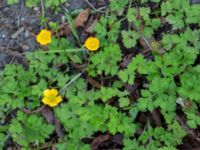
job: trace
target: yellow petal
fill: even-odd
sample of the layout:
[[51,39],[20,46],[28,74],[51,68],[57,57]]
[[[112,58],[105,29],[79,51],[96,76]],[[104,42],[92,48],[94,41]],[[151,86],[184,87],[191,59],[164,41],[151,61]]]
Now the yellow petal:
[[93,51],[95,51],[99,48],[100,44],[99,40],[97,38],[93,37],[91,37],[87,38],[87,40],[85,42],[85,46],[88,50]]
[[59,104],[55,102],[55,101],[50,103],[49,102],[48,106],[53,107],[57,106]]
[[43,29],[45,30],[41,30],[40,32],[36,37],[37,42],[41,44],[41,45],[45,45],[51,43],[51,32],[47,30]]
[[45,97],[42,99],[42,102],[46,105],[51,106],[49,107],[54,107],[58,105],[58,104],[55,100],[53,101]]
[[51,92],[52,96],[57,96],[58,94],[58,90],[57,89],[53,89],[52,87]]
[[50,103],[50,99],[49,99],[46,97],[45,96],[42,100],[43,103],[47,105]]
[[53,94],[51,94],[51,90],[50,89],[46,89],[43,93],[43,94],[45,97],[49,97]]
[[62,97],[61,96],[57,96],[55,99],[56,102],[59,103],[62,101]]

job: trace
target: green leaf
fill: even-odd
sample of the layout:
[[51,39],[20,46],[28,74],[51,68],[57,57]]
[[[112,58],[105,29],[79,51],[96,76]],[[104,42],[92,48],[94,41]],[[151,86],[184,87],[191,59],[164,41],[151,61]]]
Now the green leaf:
[[196,124],[195,120],[190,120],[186,122],[188,123],[187,124],[191,127],[190,128],[194,129],[197,128],[197,124]]
[[[66,18],[69,24],[70,28],[71,29],[73,34],[78,42],[79,44],[80,42],[77,31],[75,27],[74,21],[73,20],[71,16],[67,13],[65,13]],[[55,0],[53,0],[53,1],[54,1]]]
[[44,122],[43,118],[39,117],[41,116],[34,115],[26,116],[28,115],[21,113],[23,112],[18,112],[17,117],[16,119],[12,119],[12,121],[9,128],[9,131],[14,141],[22,146],[27,147],[28,147],[28,145],[32,143],[38,145],[40,144],[38,143],[44,143],[46,138],[49,138],[49,135],[53,132],[54,128],[53,125],[48,124]]
[[124,31],[121,31],[122,36],[124,45],[126,48],[130,48],[135,47],[138,37],[139,39],[139,34],[138,36],[137,32],[131,30],[127,31],[123,30]]
[[127,16],[127,20],[130,22],[136,22],[137,18],[136,20],[137,10],[134,8],[132,7],[128,9]]
[[172,146],[166,147],[167,146],[157,149],[159,150],[178,150],[174,147],[170,147]]
[[150,9],[149,7],[140,7],[139,12],[140,10],[140,15],[142,16],[144,20],[148,20],[149,19]]
[[7,4],[10,5],[14,4],[19,2],[19,0],[7,0]]
[[130,103],[130,102],[129,98],[125,97],[123,97],[119,99],[119,106],[123,108],[123,107],[127,107]]
[[118,76],[123,82],[126,82],[131,85],[132,84],[134,83],[135,75],[135,73],[140,64],[143,64],[144,63],[144,59],[142,55],[138,55],[134,58],[132,58],[131,62],[128,64],[127,69],[121,70],[119,71]]
[[110,7],[112,11],[119,11],[123,9],[124,9],[124,7],[128,4],[129,0],[123,0],[125,1],[117,0],[111,0],[111,2]]
[[6,141],[7,140],[5,134],[4,134],[0,132],[0,149],[3,149],[4,145],[4,144]]
[[39,3],[41,1],[37,0],[26,0],[26,6],[32,8],[32,7],[36,7]]
[[91,56],[90,61],[91,59],[91,62],[88,67],[89,74],[93,76],[97,76],[95,75],[99,74],[105,73],[105,75],[112,75],[112,76],[117,74],[118,72],[118,62],[121,61],[122,56],[120,48],[118,44],[113,44],[115,45],[110,45],[106,47],[101,51],[97,53],[96,54]]

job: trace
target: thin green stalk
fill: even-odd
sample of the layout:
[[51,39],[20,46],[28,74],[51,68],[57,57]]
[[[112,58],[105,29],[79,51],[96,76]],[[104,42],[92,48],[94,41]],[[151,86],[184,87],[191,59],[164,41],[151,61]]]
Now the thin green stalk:
[[83,72],[82,72],[77,75],[64,86],[59,92],[60,93],[62,93],[67,87],[81,76]]
[[52,53],[61,53],[70,52],[70,53],[83,51],[86,50],[82,48],[79,48],[75,49],[68,49],[64,50],[63,48],[63,50],[59,50],[47,51],[42,51],[28,52],[23,53],[24,55],[35,54],[39,54]]
[[45,16],[44,5],[44,1],[42,0],[40,0],[41,4],[42,13],[43,19]]
[[[133,0],[130,0],[129,3],[128,11],[131,7],[132,1]],[[130,23],[128,23],[128,28],[130,31],[131,26],[130,28]]]

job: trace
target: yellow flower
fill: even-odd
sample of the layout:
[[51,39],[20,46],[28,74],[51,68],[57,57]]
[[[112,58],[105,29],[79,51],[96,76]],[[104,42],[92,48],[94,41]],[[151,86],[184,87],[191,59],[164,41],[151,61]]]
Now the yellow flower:
[[98,50],[98,49],[100,45],[100,43],[98,39],[94,37],[90,37],[86,39],[85,44],[84,44],[86,48],[90,51],[94,51]]
[[37,42],[41,44],[41,45],[45,45],[51,43],[51,32],[45,29],[41,30],[39,34],[38,34],[36,38]]
[[50,89],[46,89],[43,93],[44,96],[42,100],[43,103],[50,106],[50,107],[54,107],[58,105],[62,100],[62,97],[59,95],[57,94],[59,94],[57,89],[52,89],[54,88]]

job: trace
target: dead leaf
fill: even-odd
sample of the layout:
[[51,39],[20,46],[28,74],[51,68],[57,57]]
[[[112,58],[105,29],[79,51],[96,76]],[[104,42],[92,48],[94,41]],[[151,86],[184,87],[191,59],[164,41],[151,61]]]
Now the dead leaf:
[[119,65],[124,68],[128,66],[128,65],[131,61],[133,56],[133,54],[130,54],[126,55],[123,59],[122,63]]
[[155,109],[156,110],[154,110],[151,112],[152,118],[155,123],[156,126],[162,126],[162,123],[159,112]]
[[92,85],[97,88],[101,88],[101,84],[92,78],[88,76],[86,78],[87,82],[91,84]]
[[100,135],[94,139],[92,143],[91,144],[91,149],[93,150],[97,150],[100,145],[104,142],[109,140],[111,136],[108,134],[104,135]]
[[54,115],[52,109],[48,108],[50,107],[45,106],[41,111],[41,113],[48,123],[52,123],[50,124],[54,123]]
[[112,142],[118,144],[119,145],[123,145],[123,135],[121,134],[117,134],[112,137]]
[[84,25],[88,19],[90,11],[90,9],[87,9],[85,10],[78,15],[75,19],[74,22],[76,27],[82,27],[80,26],[84,27]]
[[[88,19],[90,13],[90,9],[87,9],[83,11],[74,19],[74,25],[76,28],[79,27],[84,27],[86,22]],[[72,31],[69,25],[70,24],[65,23],[61,25],[59,29],[59,35],[62,36],[68,36]]]
[[148,44],[149,42],[146,38],[142,37],[140,39],[139,37],[139,42],[142,46],[144,49],[152,49],[149,45],[151,44]]
[[98,19],[93,17],[94,16],[90,17],[88,21],[87,22],[85,31],[89,33],[93,33],[95,26],[98,21]]
[[55,116],[53,111],[50,107],[46,106],[41,110],[41,113],[48,123],[54,124],[55,126],[55,130],[59,138],[63,138],[64,136],[64,134],[62,130],[60,122],[59,122]]

